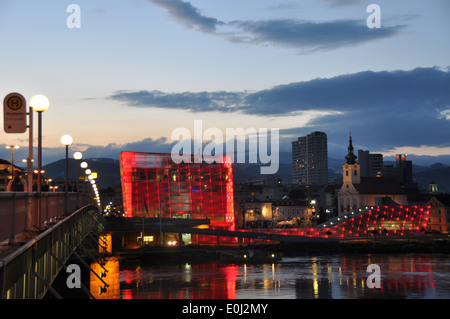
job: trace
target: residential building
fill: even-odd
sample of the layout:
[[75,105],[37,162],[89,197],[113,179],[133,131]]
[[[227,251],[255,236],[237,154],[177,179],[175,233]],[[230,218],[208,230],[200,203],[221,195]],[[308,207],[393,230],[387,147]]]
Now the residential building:
[[317,131],[302,137],[299,137],[297,141],[292,142],[292,169],[293,183],[300,185],[326,185],[328,182],[328,162],[327,139],[326,133]]
[[447,234],[448,230],[450,221],[450,194],[433,194],[429,196],[427,203],[430,207],[430,213],[428,217],[427,231],[443,232]]
[[361,177],[370,176],[380,177],[382,173],[383,167],[383,155],[378,153],[371,153],[367,150],[358,150],[358,162],[360,165],[360,167]]

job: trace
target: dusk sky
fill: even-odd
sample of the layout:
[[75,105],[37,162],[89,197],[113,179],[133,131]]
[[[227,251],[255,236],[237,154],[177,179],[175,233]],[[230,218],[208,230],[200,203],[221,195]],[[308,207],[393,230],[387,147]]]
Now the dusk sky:
[[[361,148],[391,156],[397,153],[434,156],[450,154],[450,1],[446,0],[313,0],[204,0],[30,1],[0,0],[0,92],[3,98],[11,92],[21,93],[29,101],[34,94],[45,94],[50,101],[50,108],[43,115],[43,163],[63,158],[64,149],[60,142],[61,135],[70,134],[75,142],[69,152],[81,151],[85,157],[118,157],[119,151],[170,152],[172,131],[181,127],[193,131],[194,120],[202,120],[204,129],[215,126],[225,132],[226,128],[280,128],[280,151],[290,152],[292,141],[315,130],[327,132],[330,158],[345,157],[350,129],[356,150]],[[0,135],[0,158],[10,160],[11,152],[4,147],[8,144],[19,144],[16,159],[27,158],[28,134],[6,134],[2,128]],[[381,28],[369,28],[365,22],[371,13],[366,10],[369,4],[377,4],[381,10]],[[80,7],[80,28],[69,28],[66,20],[72,15],[65,10],[72,3]]]

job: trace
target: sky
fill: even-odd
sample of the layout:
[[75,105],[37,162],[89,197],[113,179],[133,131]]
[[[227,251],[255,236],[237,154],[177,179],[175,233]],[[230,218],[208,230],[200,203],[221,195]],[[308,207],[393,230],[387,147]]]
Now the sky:
[[[317,130],[327,132],[329,157],[345,158],[350,130],[355,149],[363,149],[389,156],[404,152],[418,163],[450,162],[450,2],[446,0],[370,0],[190,0],[120,0],[114,1],[0,0],[0,95],[18,92],[29,101],[34,94],[44,94],[50,100],[50,107],[43,115],[43,162],[48,163],[64,157],[64,148],[60,142],[61,135],[69,134],[74,138],[69,152],[81,151],[84,158],[101,157],[117,158],[122,150],[148,152],[169,152],[177,141],[171,139],[172,132],[180,127],[194,132],[194,120],[201,120],[203,128],[217,128],[225,133],[227,128],[276,128],[280,132],[280,152],[290,152],[293,140]],[[10,134],[0,130],[0,158],[10,159],[11,153],[4,145],[17,144],[16,161],[27,157],[28,133]],[[370,4],[377,4],[379,11],[367,10]],[[380,23],[379,27],[369,27],[368,21]],[[80,10],[72,10],[72,3]],[[37,123],[34,115],[35,136]]]

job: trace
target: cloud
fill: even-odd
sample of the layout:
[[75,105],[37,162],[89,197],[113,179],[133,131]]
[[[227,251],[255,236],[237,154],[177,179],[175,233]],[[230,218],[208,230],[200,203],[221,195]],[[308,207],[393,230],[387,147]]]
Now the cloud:
[[320,0],[332,6],[343,6],[358,5],[366,3],[366,1],[358,0]]
[[179,109],[188,110],[196,112],[206,112],[211,111],[230,112],[239,107],[239,104],[242,100],[244,93],[238,92],[195,92],[169,93],[153,90],[154,91],[118,92],[111,96],[111,99],[126,102],[128,105],[140,107],[155,107],[173,109]]
[[190,2],[186,2],[179,0],[146,0],[152,3],[161,7],[165,8],[173,18],[191,28],[196,27],[200,31],[210,33],[216,33],[216,27],[223,23],[214,18],[208,17],[201,14],[198,9],[193,6]]
[[109,98],[121,101],[130,106],[141,107],[153,107],[188,110],[192,112],[211,112],[244,114],[273,117],[295,115],[305,112],[315,112],[316,116],[309,121],[306,127],[290,130],[280,131],[280,135],[306,134],[318,128],[327,132],[330,136],[330,141],[347,143],[349,129],[355,136],[354,140],[363,145],[369,145],[372,149],[387,150],[400,146],[418,147],[422,145],[439,145],[447,143],[450,133],[450,70],[436,68],[417,68],[409,71],[367,71],[327,78],[322,78],[276,86],[272,88],[255,92],[201,92],[167,93],[156,91],[116,92]]
[[439,111],[440,117],[447,117],[450,106],[450,71],[441,70],[437,68],[417,68],[409,71],[382,71],[378,72],[368,71],[342,75],[330,78],[319,78],[308,81],[291,83],[255,92],[225,92],[227,91],[168,93],[157,91],[119,91],[110,96],[111,99],[125,102],[128,106],[181,109],[199,112],[215,111],[220,112],[241,112],[246,114],[276,116],[287,115],[304,111],[316,110],[334,112],[351,112],[355,114],[371,112],[375,116],[381,112],[394,112],[414,109],[422,116],[430,113],[430,106]]
[[243,31],[230,38],[230,41],[256,44],[261,45],[270,45],[283,47],[304,49],[300,53],[311,53],[320,50],[328,50],[341,47],[352,46],[379,39],[390,37],[396,34],[404,27],[400,26],[369,29],[364,22],[353,20],[349,20],[325,22],[315,22],[291,20],[266,20],[268,21],[244,22],[234,22],[232,23]]
[[[175,20],[191,28],[197,28],[199,31],[220,36],[230,42],[290,48],[299,49],[300,53],[307,54],[320,50],[329,50],[341,47],[353,46],[375,40],[391,37],[397,34],[405,26],[396,26],[370,29],[362,20],[350,20],[317,22],[283,19],[258,21],[236,21],[226,22],[210,17],[201,14],[199,10],[190,3],[179,0],[146,0],[165,9]],[[347,0],[342,4],[354,4],[354,0]]]
[[118,159],[120,154],[122,151],[139,152],[153,152],[170,153],[173,146],[176,142],[170,142],[165,138],[162,137],[157,139],[147,138],[136,142],[132,142],[121,144],[111,143],[105,146],[92,145],[86,148],[82,153],[84,158],[114,158]]

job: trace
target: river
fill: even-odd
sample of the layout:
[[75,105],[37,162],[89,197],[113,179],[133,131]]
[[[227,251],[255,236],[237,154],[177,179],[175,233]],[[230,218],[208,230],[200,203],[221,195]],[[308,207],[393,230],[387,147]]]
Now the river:
[[[412,254],[390,255],[383,254],[371,255],[367,254],[329,255],[288,257],[274,263],[260,264],[236,264],[217,262],[162,264],[147,262],[110,259],[106,267],[110,267],[108,292],[96,297],[111,299],[374,299],[446,299],[450,298],[450,256],[446,254]],[[379,274],[379,285],[374,286],[375,280],[367,279],[373,274]],[[368,271],[368,265],[377,265],[379,272],[373,273]],[[91,291],[98,291],[94,284],[95,277],[91,281]]]

